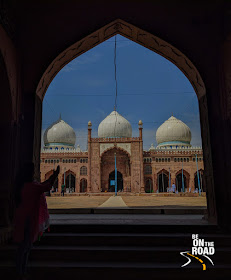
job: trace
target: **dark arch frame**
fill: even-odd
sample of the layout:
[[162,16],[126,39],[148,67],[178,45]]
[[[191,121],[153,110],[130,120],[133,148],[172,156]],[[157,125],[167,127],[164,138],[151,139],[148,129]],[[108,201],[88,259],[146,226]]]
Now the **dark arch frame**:
[[[215,223],[217,220],[214,186],[212,160],[210,138],[208,114],[208,109],[205,85],[200,74],[194,64],[180,51],[172,45],[156,36],[120,19],[118,19],[101,28],[72,45],[57,56],[46,69],[40,80],[36,90],[35,109],[35,120],[34,139],[41,139],[42,104],[42,102],[48,87],[54,78],[61,69],[72,60],[80,55],[113,36],[119,34],[159,54],[167,59],[177,66],[185,75],[192,85],[198,98],[199,105],[202,139],[204,164],[205,170],[205,180],[208,187],[207,197],[208,213],[209,219]],[[36,176],[38,177],[40,173],[39,169],[40,157],[40,141],[34,140],[33,159],[36,169]]]

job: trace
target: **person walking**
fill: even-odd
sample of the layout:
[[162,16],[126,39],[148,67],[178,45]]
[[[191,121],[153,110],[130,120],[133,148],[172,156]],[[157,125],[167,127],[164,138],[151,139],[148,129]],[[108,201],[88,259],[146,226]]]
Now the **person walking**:
[[65,184],[62,184],[61,189],[61,196],[64,196],[65,190]]
[[15,193],[15,203],[16,209],[14,215],[14,223],[13,242],[17,244],[18,246],[16,254],[16,271],[18,279],[27,279],[27,265],[29,254],[34,242],[38,239],[39,234],[43,233],[45,229],[49,227],[49,213],[47,207],[46,198],[44,192],[48,192],[52,187],[60,171],[59,165],[57,168],[49,178],[49,179],[42,183],[37,182],[33,180],[34,170],[34,163],[26,163],[20,175],[17,179]]

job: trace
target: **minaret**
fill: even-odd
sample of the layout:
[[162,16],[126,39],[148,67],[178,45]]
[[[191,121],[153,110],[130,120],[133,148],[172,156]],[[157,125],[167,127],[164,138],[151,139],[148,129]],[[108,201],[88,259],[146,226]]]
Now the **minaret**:
[[88,142],[92,141],[91,140],[91,136],[92,124],[90,120],[88,123]]
[[139,137],[141,141],[142,139],[142,131],[143,127],[142,126],[143,124],[141,120],[140,120],[138,124],[139,126]]

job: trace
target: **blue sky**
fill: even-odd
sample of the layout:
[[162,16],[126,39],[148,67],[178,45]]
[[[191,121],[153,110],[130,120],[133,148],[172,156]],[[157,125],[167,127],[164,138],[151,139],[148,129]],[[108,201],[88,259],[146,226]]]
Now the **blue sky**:
[[[161,56],[119,35],[116,35],[117,45],[117,76],[118,86],[117,111],[131,123],[133,131],[133,136],[138,136],[138,122],[141,118],[143,122],[144,150],[148,150],[152,143],[156,146],[155,134],[158,127],[173,114],[175,117],[180,119],[190,127],[192,134],[192,139],[191,144],[194,146],[201,146],[201,138],[198,103],[197,97],[193,88],[188,80],[180,70],[173,64]],[[81,149],[85,150],[87,142],[87,124],[90,119],[92,123],[92,133],[93,137],[97,137],[97,131],[99,123],[109,114],[113,111],[115,102],[115,79],[114,56],[115,36],[106,41],[73,60],[60,71],[49,86],[44,99],[43,106],[42,135],[44,131],[50,124],[58,119],[61,112],[62,119],[72,126],[76,133],[77,138],[76,145],[79,144]]]

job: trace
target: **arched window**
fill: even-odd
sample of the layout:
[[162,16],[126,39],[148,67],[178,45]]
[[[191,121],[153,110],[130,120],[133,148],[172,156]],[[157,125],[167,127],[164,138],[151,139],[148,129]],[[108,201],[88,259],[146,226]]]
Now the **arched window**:
[[158,162],[158,158],[156,158],[156,162]]
[[144,174],[152,174],[152,169],[151,165],[146,165],[144,169]]
[[82,163],[82,159],[80,159],[80,163]]
[[74,159],[74,163],[76,163],[76,159]]
[[50,163],[50,160],[48,160],[48,163]]
[[59,160],[57,160],[57,163],[59,163]]
[[62,150],[64,150],[63,146],[61,149]]
[[45,160],[45,163],[47,163],[47,160]]
[[168,162],[170,162],[170,158],[168,158]]
[[58,147],[55,147],[55,150],[58,150]]
[[80,175],[87,175],[87,167],[86,166],[82,166],[80,169]]
[[162,158],[162,162],[164,162],[164,158]]
[[86,163],[88,163],[88,159],[86,159]]

